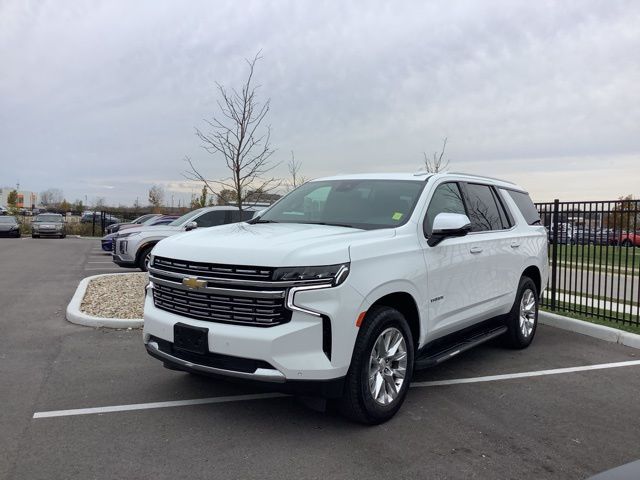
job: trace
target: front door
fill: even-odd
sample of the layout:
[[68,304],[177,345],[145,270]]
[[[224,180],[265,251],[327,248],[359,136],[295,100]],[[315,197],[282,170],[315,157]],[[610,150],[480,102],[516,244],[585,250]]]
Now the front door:
[[481,281],[477,273],[481,266],[481,257],[470,252],[469,236],[446,238],[434,247],[427,246],[427,239],[431,235],[434,218],[440,213],[450,213],[467,214],[460,185],[456,182],[446,182],[437,185],[430,200],[424,220],[423,227],[422,246],[427,269],[427,300],[428,323],[431,338],[442,336],[464,327],[472,321],[478,301],[478,291]]

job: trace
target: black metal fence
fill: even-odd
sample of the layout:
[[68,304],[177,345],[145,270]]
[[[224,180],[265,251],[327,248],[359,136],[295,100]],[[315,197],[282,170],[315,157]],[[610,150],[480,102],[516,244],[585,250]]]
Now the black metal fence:
[[90,230],[92,236],[104,235],[113,231],[112,226],[124,223],[129,223],[142,216],[153,212],[140,209],[118,209],[116,210],[89,212],[82,215],[80,222],[86,225]]
[[562,202],[536,203],[549,237],[550,278],[547,289],[540,304],[548,310],[572,313],[581,316],[594,317],[615,322],[640,326],[640,200]]

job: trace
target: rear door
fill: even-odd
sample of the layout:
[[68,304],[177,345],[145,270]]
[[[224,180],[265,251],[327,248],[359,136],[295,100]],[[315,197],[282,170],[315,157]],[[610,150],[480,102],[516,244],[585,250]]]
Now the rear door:
[[469,250],[476,260],[473,264],[473,274],[477,279],[474,307],[477,311],[477,320],[479,321],[504,312],[504,307],[511,304],[511,294],[517,286],[519,273],[518,236],[514,228],[514,223],[497,190],[492,185],[466,182],[462,186],[466,206],[473,230],[468,234]]

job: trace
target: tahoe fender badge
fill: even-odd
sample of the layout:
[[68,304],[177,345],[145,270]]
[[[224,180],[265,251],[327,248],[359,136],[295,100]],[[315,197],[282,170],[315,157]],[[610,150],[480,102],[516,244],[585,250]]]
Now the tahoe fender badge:
[[443,296],[438,296],[433,298],[429,301],[432,303],[443,299],[445,297]]

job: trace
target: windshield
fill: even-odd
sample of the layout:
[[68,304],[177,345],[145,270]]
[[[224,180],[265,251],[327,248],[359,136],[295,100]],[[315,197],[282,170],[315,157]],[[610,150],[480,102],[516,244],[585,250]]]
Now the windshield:
[[148,218],[143,220],[141,223],[143,225],[153,225],[155,221],[156,221],[162,216],[158,215],[153,215]]
[[131,223],[136,224],[148,225],[150,223],[159,215],[153,214],[147,214],[139,217],[131,222]]
[[185,223],[190,219],[196,215],[204,210],[204,208],[202,208],[187,213],[181,216],[170,223],[167,225],[172,226],[179,226]]
[[13,217],[0,217],[0,223],[5,223],[16,224],[17,222],[15,218]]
[[366,180],[350,179],[346,180],[320,181],[307,183],[292,192],[268,210],[258,219],[257,223],[275,222],[280,223],[299,223],[335,225],[363,229],[374,229],[396,227],[405,223],[411,214],[426,182],[407,180]]
[[39,215],[35,217],[35,222],[45,222],[58,223],[62,223],[62,217],[57,215]]

